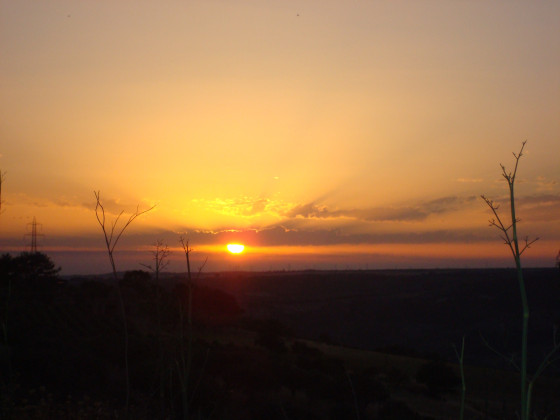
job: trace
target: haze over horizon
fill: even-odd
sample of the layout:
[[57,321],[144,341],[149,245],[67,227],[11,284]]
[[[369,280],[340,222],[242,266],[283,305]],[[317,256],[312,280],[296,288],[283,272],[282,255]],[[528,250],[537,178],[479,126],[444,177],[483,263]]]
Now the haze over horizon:
[[[45,2],[0,0],[0,170],[7,173],[2,188],[0,251],[17,253],[28,248],[30,228],[34,216],[40,225],[39,249],[51,256],[67,275],[110,272],[96,215],[94,191],[99,191],[109,217],[157,206],[133,222],[117,247],[117,269],[125,270],[149,264],[154,243],[160,239],[173,248],[171,271],[182,271],[185,263],[177,238],[185,234],[194,250],[195,267],[208,255],[207,272],[226,269],[395,268],[513,266],[511,256],[496,230],[487,226],[491,213],[480,198],[481,193],[501,204],[506,216],[508,191],[499,164],[513,170],[515,154],[527,139],[516,184],[520,236],[541,237],[523,256],[525,266],[553,266],[560,247],[560,5],[557,1],[462,2],[441,0],[281,2],[215,0],[111,2],[56,0]],[[246,253],[229,255],[224,247],[231,241],[246,244]]]

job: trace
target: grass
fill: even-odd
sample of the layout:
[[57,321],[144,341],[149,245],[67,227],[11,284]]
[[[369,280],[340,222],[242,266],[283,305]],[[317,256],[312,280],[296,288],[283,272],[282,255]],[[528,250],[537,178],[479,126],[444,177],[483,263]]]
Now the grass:
[[[297,341],[321,352],[325,357],[342,361],[346,369],[355,372],[370,372],[383,382],[391,392],[391,397],[405,403],[415,411],[425,416],[435,418],[456,419],[460,417],[462,395],[460,386],[439,397],[431,396],[426,387],[416,381],[416,375],[420,368],[428,362],[425,358],[396,355],[329,344],[311,340],[286,338],[286,345],[289,349]],[[513,370],[473,366],[468,364],[463,365],[465,381],[469,384],[469,391],[465,398],[464,407],[464,419],[486,418],[514,418],[518,411],[520,374]],[[560,378],[552,376],[541,376],[534,393],[539,396],[535,403],[535,407],[540,413],[554,411],[554,404],[560,392]],[[254,347],[256,335],[253,331],[236,329],[215,333],[207,331],[200,336],[204,340],[250,348]],[[444,363],[449,367],[460,377],[461,365],[457,363]],[[348,416],[353,416],[349,411]]]

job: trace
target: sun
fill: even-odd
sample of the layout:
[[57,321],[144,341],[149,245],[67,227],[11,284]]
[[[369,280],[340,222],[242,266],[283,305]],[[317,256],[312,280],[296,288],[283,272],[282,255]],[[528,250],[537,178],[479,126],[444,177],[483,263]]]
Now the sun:
[[239,254],[243,252],[245,248],[245,246],[241,244],[228,244],[227,247],[227,249],[230,253],[235,254]]

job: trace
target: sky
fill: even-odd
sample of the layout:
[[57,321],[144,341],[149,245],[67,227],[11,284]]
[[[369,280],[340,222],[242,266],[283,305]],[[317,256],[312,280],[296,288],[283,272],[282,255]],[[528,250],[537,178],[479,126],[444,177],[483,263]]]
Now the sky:
[[[393,1],[287,0],[73,1],[0,0],[0,169],[3,174],[0,223],[0,251],[16,253],[29,249],[32,218],[38,222],[38,249],[52,257],[65,275],[110,272],[101,229],[96,219],[94,191],[99,191],[108,227],[123,210],[117,231],[133,212],[154,208],[133,221],[120,239],[115,254],[118,269],[141,269],[151,262],[155,243],[160,240],[171,249],[169,271],[184,271],[185,261],[178,238],[188,238],[195,266],[207,271],[230,270],[424,268],[513,266],[513,258],[495,228],[487,226],[492,214],[479,196],[484,194],[501,205],[502,218],[508,218],[508,190],[499,164],[512,171],[523,140],[527,141],[517,172],[516,197],[520,236],[539,239],[522,255],[525,266],[553,266],[560,245],[560,2],[556,1],[399,0]],[[232,241],[247,245],[244,254],[229,255],[224,246]]]

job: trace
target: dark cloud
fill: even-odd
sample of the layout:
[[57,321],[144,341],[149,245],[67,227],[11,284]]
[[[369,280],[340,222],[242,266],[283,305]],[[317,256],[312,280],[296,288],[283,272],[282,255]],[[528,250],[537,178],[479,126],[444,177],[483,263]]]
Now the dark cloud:
[[[142,212],[154,206],[154,204],[150,204],[143,202],[134,203],[117,200],[110,198],[106,198],[102,196],[100,198],[100,202],[104,209],[106,213],[117,215],[122,212],[126,214],[131,214],[137,211]],[[81,207],[88,209],[95,210],[96,206],[96,201],[94,196],[92,201],[88,203],[81,202]]]
[[[541,195],[534,195],[520,196],[515,198],[517,214],[523,221],[553,221],[560,220],[560,196],[551,194],[543,194]],[[499,213],[505,215],[509,212],[510,200],[509,196],[502,196],[493,200],[494,203],[499,206]]]
[[522,219],[532,221],[539,221],[548,222],[560,220],[560,196],[556,195],[542,195],[538,196],[526,196],[516,201],[518,202]]
[[285,216],[291,218],[297,217],[310,218],[332,218],[339,217],[344,214],[339,211],[331,211],[325,206],[320,206],[314,203],[308,203],[295,206],[290,210],[286,212]]
[[425,219],[428,217],[428,213],[423,209],[415,207],[400,206],[402,207],[378,207],[360,210],[353,210],[347,213],[349,216],[358,219],[371,222],[385,222],[389,221],[394,222],[405,222],[420,221]]
[[[420,222],[430,216],[460,210],[478,200],[482,209],[484,203],[477,197],[465,197],[447,196],[409,206],[377,207],[344,210],[333,209],[313,203],[294,206],[286,215],[285,219],[273,225],[243,229],[225,229],[203,230],[188,226],[173,230],[155,228],[148,231],[139,232],[132,227],[120,240],[118,249],[145,247],[154,244],[157,240],[161,240],[171,247],[179,246],[179,237],[183,235],[188,238],[193,247],[239,241],[251,246],[311,246],[349,244],[385,244],[408,243],[422,244],[433,243],[463,243],[483,241],[495,241],[498,235],[486,226],[483,219],[477,229],[442,229],[419,232],[420,224],[411,223],[406,232],[374,232],[369,222]],[[543,221],[560,219],[560,195],[522,196],[518,201],[521,210],[519,214],[523,221]],[[92,248],[103,249],[104,242],[100,231],[86,236],[77,237],[55,236],[46,235],[42,240],[44,246],[68,246],[78,248]],[[346,218],[343,228],[323,227],[330,223],[310,223],[310,219],[323,219]],[[0,241],[0,245],[8,245],[13,241],[8,238]],[[507,211],[507,202],[500,211]],[[111,202],[112,206],[120,203]],[[322,227],[312,226],[318,224]]]
[[[350,244],[432,243],[448,242],[453,243],[464,242],[487,241],[496,239],[484,224],[478,229],[450,230],[439,230],[426,232],[388,233],[350,233],[341,228],[333,229],[311,229],[303,227],[290,227],[289,223],[273,226],[262,229],[224,230],[214,231],[188,230],[185,235],[193,246],[232,242],[238,241],[253,246],[312,246]],[[179,234],[175,232],[163,232],[151,235],[150,241],[144,240],[144,244],[155,242],[155,238],[159,238],[171,245],[177,243]],[[141,241],[140,236],[130,235],[124,239],[136,243]]]
[[452,211],[456,211],[460,209],[464,206],[476,200],[478,198],[475,196],[461,197],[453,196],[449,196],[432,200],[425,203],[424,206],[429,213],[443,213]]
[[343,217],[372,222],[382,222],[386,221],[399,222],[411,222],[424,220],[432,214],[439,214],[458,210],[462,207],[476,200],[475,196],[464,197],[448,196],[417,204],[413,206],[393,206],[375,207],[360,209],[331,210],[326,206],[317,205],[315,202],[295,206],[285,214],[286,217],[293,218],[299,217],[304,218],[336,218]]
[[342,229],[319,229],[310,231],[306,230],[287,230],[278,227],[262,232],[263,236],[267,238],[267,243],[278,245],[326,245],[349,244],[376,244],[399,243],[420,243],[443,242],[454,242],[475,241],[487,239],[487,231],[481,229],[477,233],[471,230],[459,231],[440,230],[427,232],[405,233],[347,233]]
[[524,196],[516,198],[516,202],[523,205],[527,204],[531,205],[538,204],[547,204],[560,205],[560,195],[546,194],[541,195],[536,195]]

